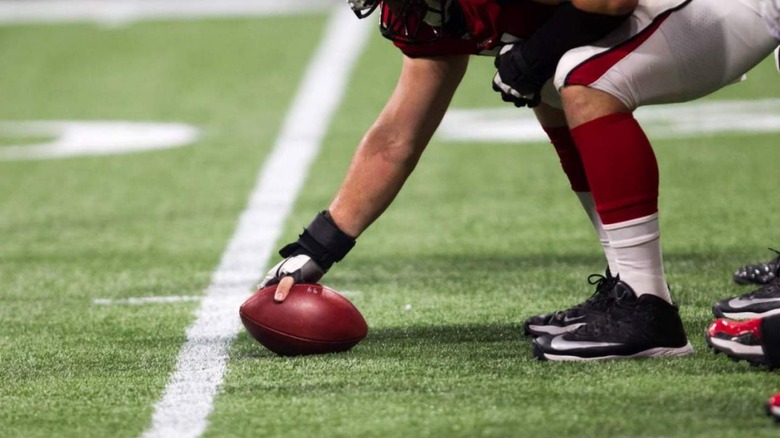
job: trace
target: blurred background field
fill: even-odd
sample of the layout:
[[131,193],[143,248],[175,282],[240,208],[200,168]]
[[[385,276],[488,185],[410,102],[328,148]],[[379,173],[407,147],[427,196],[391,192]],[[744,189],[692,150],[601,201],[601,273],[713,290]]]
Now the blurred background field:
[[[661,215],[667,274],[697,354],[684,358],[585,364],[542,363],[533,359],[520,325],[526,317],[579,302],[593,292],[585,277],[604,270],[597,240],[560,170],[551,146],[536,138],[463,140],[440,133],[394,205],[360,240],[355,250],[323,279],[330,287],[347,292],[369,322],[370,336],[348,354],[290,359],[273,356],[242,331],[231,347],[227,374],[215,402],[206,436],[560,436],[774,436],[779,432],[762,414],[763,401],[780,388],[778,375],[709,354],[702,337],[714,301],[743,291],[729,280],[737,265],[770,258],[767,247],[780,245],[777,229],[780,77],[768,59],[741,82],[697,103],[667,107],[683,123],[699,114],[722,118],[721,129],[677,132],[651,111],[639,115],[649,122],[661,170]],[[319,43],[331,8],[347,8],[340,2],[291,2],[281,10],[256,1],[254,13],[149,17],[109,11],[82,19],[23,19],[16,5],[31,4],[75,10],[74,1],[0,3],[0,383],[0,436],[139,436],[148,428],[154,404],[159,400],[202,294],[244,208],[258,172],[270,152],[305,69]],[[400,65],[400,53],[373,31],[279,243],[293,239],[314,214],[326,206],[341,181],[355,146],[393,88]],[[117,121],[187,125],[199,133],[193,142],[172,148],[133,153],[19,159],[1,158],[11,148],[34,147],[58,137],[56,132],[19,135],[19,124],[46,121]],[[452,107],[463,112],[502,107],[490,86],[492,60],[475,58]],[[184,296],[180,302],[128,305],[120,300],[156,296]],[[758,118],[764,121],[762,131],[723,125]],[[509,111],[500,116],[526,125],[529,114]]]

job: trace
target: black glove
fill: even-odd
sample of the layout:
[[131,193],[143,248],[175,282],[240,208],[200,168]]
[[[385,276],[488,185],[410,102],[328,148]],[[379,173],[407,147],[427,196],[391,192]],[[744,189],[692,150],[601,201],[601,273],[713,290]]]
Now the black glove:
[[541,91],[546,79],[538,75],[534,70],[534,66],[530,65],[523,54],[523,42],[505,45],[495,59],[495,65],[497,72],[493,79],[493,90],[500,93],[504,102],[513,102],[516,107],[527,107],[532,108],[538,106],[541,101]]
[[327,211],[323,211],[316,216],[309,226],[304,229],[298,240],[283,247],[278,253],[285,258],[270,270],[258,287],[262,288],[279,283],[282,278],[289,276],[297,283],[316,283],[328,271],[332,264],[341,260],[355,244],[355,240],[337,227]]
[[616,16],[587,12],[579,9],[568,1],[557,6],[553,15],[536,30],[528,40],[503,47],[496,59],[496,67],[498,71],[493,80],[493,88],[502,94],[503,100],[512,102],[517,106],[537,106],[541,100],[541,89],[545,82],[554,75],[559,60],[570,49],[589,44],[603,37],[623,23],[630,14]]

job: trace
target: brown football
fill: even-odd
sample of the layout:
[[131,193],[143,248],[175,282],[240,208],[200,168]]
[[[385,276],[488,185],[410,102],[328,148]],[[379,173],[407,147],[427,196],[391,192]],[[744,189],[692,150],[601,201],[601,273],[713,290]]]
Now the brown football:
[[349,350],[367,335],[368,328],[365,320],[356,307],[348,300],[333,290],[318,284],[295,284],[284,302],[279,303],[272,299],[277,285],[267,287],[258,291],[242,304],[239,311],[242,322],[250,334],[261,344],[276,354],[288,356],[331,353]]

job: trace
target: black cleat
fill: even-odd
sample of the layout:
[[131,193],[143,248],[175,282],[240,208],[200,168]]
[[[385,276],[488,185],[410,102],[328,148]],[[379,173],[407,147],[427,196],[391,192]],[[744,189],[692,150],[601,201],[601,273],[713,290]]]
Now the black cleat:
[[746,294],[725,299],[714,304],[712,310],[713,313],[716,317],[740,320],[746,319],[761,318],[776,314],[780,314],[780,278],[775,278],[773,281],[759,288]]
[[559,334],[575,330],[586,323],[590,313],[602,311],[616,298],[612,293],[619,277],[613,277],[608,267],[604,276],[597,274],[593,274],[588,277],[588,282],[596,287],[595,291],[587,300],[568,309],[552,313],[534,316],[526,320],[524,324],[524,333],[529,336],[539,336],[549,334]]
[[684,356],[693,353],[693,348],[687,340],[677,307],[653,295],[645,294],[638,297],[631,287],[622,281],[618,281],[613,292],[616,298],[604,312],[593,315],[588,323],[572,332],[554,335],[546,335],[538,337],[533,341],[533,353],[539,360],[578,361],[648,357]]
[[770,248],[769,249],[777,254],[777,257],[769,262],[743,266],[737,269],[733,276],[734,282],[741,285],[748,284],[768,284],[780,275],[780,251]]

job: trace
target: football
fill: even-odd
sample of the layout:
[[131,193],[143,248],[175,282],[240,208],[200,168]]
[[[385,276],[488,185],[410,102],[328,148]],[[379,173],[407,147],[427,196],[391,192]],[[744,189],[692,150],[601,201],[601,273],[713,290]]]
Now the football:
[[283,303],[274,302],[273,296],[277,285],[267,287],[258,291],[242,304],[239,311],[242,322],[250,334],[262,345],[277,354],[287,356],[333,353],[349,350],[367,335],[368,328],[365,320],[357,308],[347,299],[333,290],[318,284],[295,284]]

